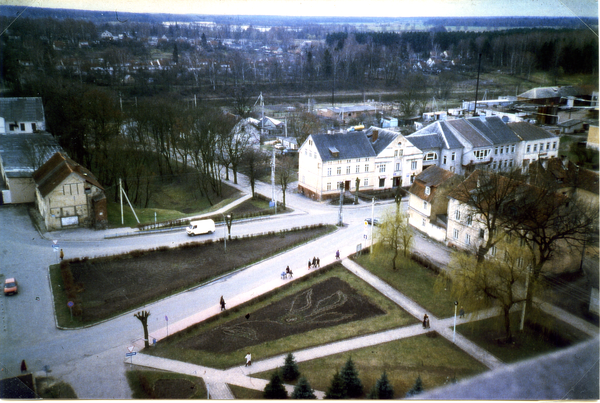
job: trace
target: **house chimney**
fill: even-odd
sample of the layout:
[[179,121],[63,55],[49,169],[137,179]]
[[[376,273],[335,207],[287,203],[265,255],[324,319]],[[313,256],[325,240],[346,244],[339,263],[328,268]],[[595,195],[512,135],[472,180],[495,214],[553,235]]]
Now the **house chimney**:
[[378,138],[378,130],[373,130],[372,137],[372,142],[375,142]]

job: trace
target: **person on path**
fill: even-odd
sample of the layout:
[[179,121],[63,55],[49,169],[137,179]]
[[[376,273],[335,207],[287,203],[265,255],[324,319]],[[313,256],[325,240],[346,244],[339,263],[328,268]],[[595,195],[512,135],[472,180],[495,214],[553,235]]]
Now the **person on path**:
[[21,373],[26,373],[27,371],[27,366],[25,360],[22,360],[21,365]]
[[308,261],[308,270],[310,270],[312,263],[310,259]]
[[245,357],[246,361],[245,367],[246,365],[246,367],[251,366],[251,354],[248,352]]
[[339,260],[340,258],[340,254],[339,250],[337,250],[335,256],[336,260]]
[[461,307],[459,311],[459,318],[463,318],[465,313],[464,309],[461,305]]
[[318,267],[317,266],[317,262],[316,257],[313,257],[312,262],[313,269],[314,268]]
[[60,253],[59,257],[60,255],[60,257],[61,262],[64,258],[64,254],[63,249],[60,249]]
[[428,326],[429,321],[428,316],[429,315],[425,314],[423,320],[423,328],[427,328]]
[[224,296],[221,296],[220,301],[221,311],[222,311],[226,310],[225,304],[226,305],[224,298],[222,297]]
[[316,262],[317,268],[320,268],[320,258],[317,257]]
[[292,277],[293,279],[293,273],[289,266],[286,269],[286,273],[287,277],[291,279]]
[[282,271],[281,274],[281,279],[284,280],[287,278],[287,274],[286,271]]

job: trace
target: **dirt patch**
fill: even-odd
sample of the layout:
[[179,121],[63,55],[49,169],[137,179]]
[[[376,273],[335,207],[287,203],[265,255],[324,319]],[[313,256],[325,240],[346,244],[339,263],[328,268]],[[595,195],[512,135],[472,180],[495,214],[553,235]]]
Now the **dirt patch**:
[[304,333],[319,328],[324,328],[385,314],[382,310],[356,291],[345,282],[336,277],[332,277],[267,306],[255,312],[250,312],[250,316],[233,320],[200,335],[179,342],[177,346],[185,349],[202,350],[221,353],[228,353],[236,350],[289,336]]
[[78,296],[81,301],[83,311],[82,322],[92,322],[111,317],[120,312],[127,311],[180,290],[194,286],[207,280],[245,266],[293,246],[331,231],[329,227],[317,227],[296,231],[251,238],[235,239],[227,242],[227,253],[224,253],[223,243],[215,243],[149,252],[139,252],[119,257],[97,259],[71,263],[71,269],[75,283],[83,290]]
[[196,385],[192,382],[186,379],[166,379],[158,379],[154,384],[154,398],[159,399],[186,399],[192,397],[196,391]]

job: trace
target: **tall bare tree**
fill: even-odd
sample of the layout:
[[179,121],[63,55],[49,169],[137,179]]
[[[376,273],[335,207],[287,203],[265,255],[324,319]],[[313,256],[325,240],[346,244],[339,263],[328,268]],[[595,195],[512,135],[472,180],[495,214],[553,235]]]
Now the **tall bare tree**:
[[389,252],[392,254],[391,261],[393,270],[397,270],[396,263],[401,252],[406,258],[413,242],[413,233],[408,223],[407,215],[399,210],[393,208],[385,211],[381,221],[375,233],[374,237],[376,242],[374,245],[374,253],[377,254]]

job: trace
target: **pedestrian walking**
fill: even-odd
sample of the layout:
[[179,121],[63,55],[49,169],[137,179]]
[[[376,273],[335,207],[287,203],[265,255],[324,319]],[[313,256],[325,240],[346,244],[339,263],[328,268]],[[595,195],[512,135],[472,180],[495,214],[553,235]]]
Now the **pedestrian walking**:
[[293,278],[293,273],[291,269],[290,269],[288,265],[286,269],[286,274],[289,279]]
[[316,257],[313,257],[312,262],[313,269],[314,268],[318,267],[317,266],[317,264]]
[[281,274],[281,279],[284,280],[287,278],[287,274],[286,271],[282,271]]
[[316,260],[317,268],[320,268],[320,259],[318,256]]
[[223,296],[220,297],[220,301],[221,311],[227,310],[226,309],[226,304]]
[[27,371],[27,366],[25,360],[22,360],[21,365],[21,373],[26,373]]
[[60,255],[60,257],[61,262],[64,258],[64,254],[63,249],[60,249],[60,253],[59,257]]
[[425,314],[423,320],[423,328],[427,328],[428,326],[429,321],[428,323],[429,318],[428,320],[428,316],[429,315]]
[[308,270],[310,270],[312,263],[310,259],[308,261]]
[[459,318],[463,318],[465,313],[464,311],[464,307],[463,309],[462,305],[459,311]]
[[246,361],[245,367],[246,365],[246,367],[251,366],[251,354],[248,352],[245,357]]
[[336,261],[337,260],[341,259],[340,258],[340,253],[338,249],[335,254]]

